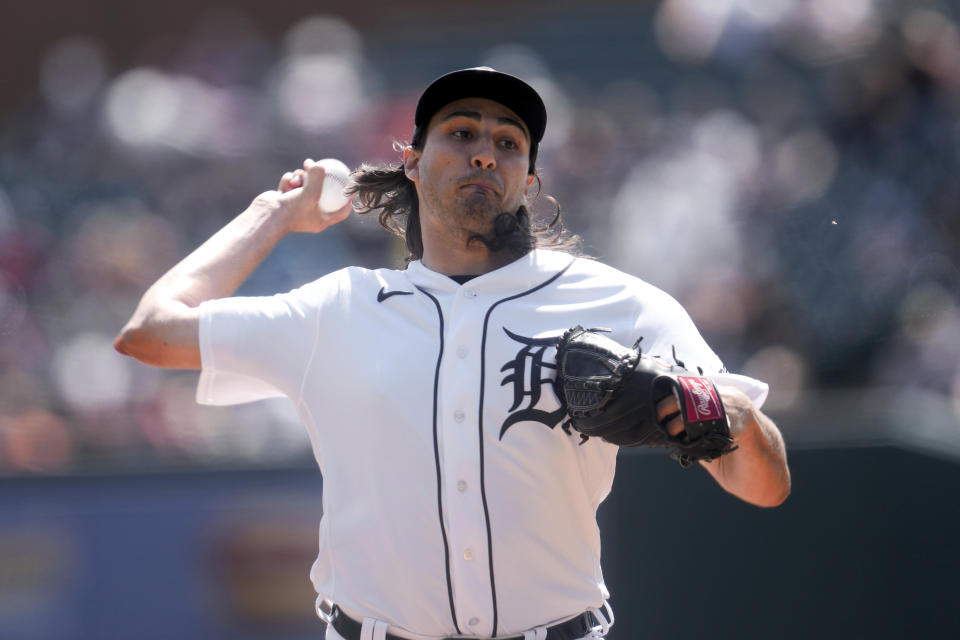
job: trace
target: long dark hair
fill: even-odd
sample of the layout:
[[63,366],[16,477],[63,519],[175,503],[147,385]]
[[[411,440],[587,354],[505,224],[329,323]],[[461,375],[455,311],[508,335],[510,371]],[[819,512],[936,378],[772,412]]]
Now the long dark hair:
[[[353,207],[358,213],[365,214],[379,210],[379,223],[387,230],[405,241],[408,253],[407,262],[421,259],[423,255],[423,241],[419,215],[419,202],[414,183],[406,177],[402,162],[379,165],[364,164],[352,173],[352,184],[346,192],[356,195]],[[563,228],[559,203],[553,197],[544,194],[543,198],[551,203],[555,212],[550,222],[534,222],[526,205],[513,212],[504,212],[495,217],[493,233],[488,236],[475,234],[468,238],[467,245],[477,242],[485,245],[493,252],[505,251],[517,259],[535,248],[549,248],[577,254],[581,239]],[[534,166],[536,151],[531,149],[530,172],[538,182],[534,202],[541,196],[542,182]],[[416,128],[410,146],[420,152],[425,142],[425,132]],[[406,145],[395,141],[394,149],[401,154]]]

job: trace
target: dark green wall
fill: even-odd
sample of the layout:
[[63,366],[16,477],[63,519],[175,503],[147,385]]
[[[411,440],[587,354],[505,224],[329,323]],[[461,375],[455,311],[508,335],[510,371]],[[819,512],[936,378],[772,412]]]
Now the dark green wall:
[[955,493],[960,486],[960,465],[889,448],[801,450],[790,454],[794,491],[785,504],[774,510],[758,509],[724,496],[705,473],[684,472],[660,456],[646,455],[621,458],[614,491],[601,510],[605,574],[618,618],[612,639],[641,638],[952,638],[960,627],[957,543],[960,539],[960,514]]
[[[756,509],[724,494],[702,470],[682,470],[660,452],[621,455],[614,491],[600,510],[605,572],[617,618],[608,640],[710,638],[953,638],[958,627],[957,543],[960,533],[955,494],[960,484],[960,465],[890,448],[790,451],[794,493],[780,509]],[[0,480],[0,637],[4,640],[235,639],[307,640],[320,637],[320,624],[312,615],[312,591],[306,575],[316,552],[316,523],[320,513],[320,476],[313,468],[45,478],[20,477]]]

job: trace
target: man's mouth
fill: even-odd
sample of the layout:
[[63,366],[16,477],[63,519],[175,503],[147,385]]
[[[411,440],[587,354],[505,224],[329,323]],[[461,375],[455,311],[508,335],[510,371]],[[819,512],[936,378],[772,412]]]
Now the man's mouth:
[[470,189],[478,191],[490,193],[491,195],[498,196],[500,195],[499,188],[490,183],[475,181],[468,181],[459,188],[464,189]]

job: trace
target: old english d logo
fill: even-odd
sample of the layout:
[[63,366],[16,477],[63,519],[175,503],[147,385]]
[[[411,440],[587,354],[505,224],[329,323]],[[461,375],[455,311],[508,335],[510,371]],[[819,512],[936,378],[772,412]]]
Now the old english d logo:
[[[554,411],[545,411],[537,408],[545,384],[555,390],[555,376],[544,376],[544,369],[556,370],[556,365],[543,362],[543,356],[548,347],[556,347],[562,336],[543,338],[529,338],[515,334],[504,327],[504,332],[513,340],[522,345],[515,358],[502,366],[500,372],[510,372],[501,382],[501,386],[513,385],[513,402],[509,410],[509,414],[501,427],[499,436],[501,440],[507,429],[518,422],[527,421],[539,422],[552,429],[561,422],[566,410],[562,405]],[[520,408],[525,401],[525,406]]]

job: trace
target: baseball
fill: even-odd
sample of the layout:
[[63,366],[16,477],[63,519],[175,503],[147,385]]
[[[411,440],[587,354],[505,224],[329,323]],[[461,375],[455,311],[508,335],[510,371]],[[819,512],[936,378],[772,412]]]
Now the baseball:
[[323,211],[332,212],[340,209],[348,202],[348,198],[344,193],[344,189],[348,186],[350,170],[343,162],[334,158],[325,158],[316,163],[325,169],[325,176],[319,202],[320,207]]

